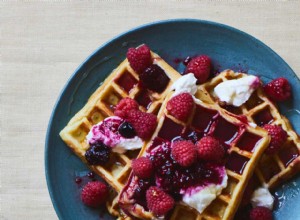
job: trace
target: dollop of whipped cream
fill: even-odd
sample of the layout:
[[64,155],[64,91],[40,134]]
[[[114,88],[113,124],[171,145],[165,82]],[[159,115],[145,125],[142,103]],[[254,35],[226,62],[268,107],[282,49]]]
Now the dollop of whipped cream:
[[197,80],[192,72],[182,76],[177,80],[174,83],[171,88],[172,90],[176,90],[175,91],[172,96],[175,96],[181,93],[182,93],[186,92],[191,94],[192,96],[196,93],[197,89],[197,84],[196,86]]
[[274,202],[274,198],[273,197],[267,188],[261,187],[260,187],[253,192],[251,200],[251,203],[253,207],[262,206],[267,208],[271,210],[273,209]]
[[221,183],[219,184],[209,183],[207,184],[209,185],[196,187],[191,190],[190,190],[184,194],[182,198],[183,202],[190,206],[194,208],[201,214],[205,209],[205,208],[209,206],[213,200],[215,200],[217,196],[221,194],[222,190],[227,187],[228,175],[227,177],[226,171],[224,166],[223,166],[221,167],[220,168],[220,174],[221,174],[223,178]]
[[137,136],[136,136],[132,138],[126,138],[120,135],[118,131],[119,126],[125,121],[121,118],[116,116],[112,116],[105,119],[92,127],[86,138],[89,144],[93,144],[100,141],[104,143],[106,145],[112,148],[112,151],[118,153],[122,154],[128,150],[133,150],[142,148],[143,144],[143,143],[142,139]]
[[238,107],[240,106],[248,100],[253,92],[258,88],[260,84],[260,79],[256,76],[250,75],[240,78],[241,79],[236,79],[225,81],[221,83],[215,87],[214,92],[218,98],[222,101],[227,103],[228,104]]

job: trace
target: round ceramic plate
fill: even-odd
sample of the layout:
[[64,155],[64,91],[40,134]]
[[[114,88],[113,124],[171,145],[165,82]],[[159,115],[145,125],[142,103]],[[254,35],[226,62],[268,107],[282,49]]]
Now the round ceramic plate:
[[[76,219],[99,219],[99,210],[90,209],[81,203],[78,186],[75,182],[75,177],[85,175],[89,169],[74,155],[59,137],[59,132],[76,112],[81,109],[89,97],[99,85],[125,57],[127,49],[145,43],[179,71],[183,71],[183,65],[175,61],[186,56],[201,54],[208,54],[212,59],[215,67],[219,70],[230,68],[236,70],[243,70],[261,76],[262,80],[267,81],[282,76],[286,77],[292,85],[294,97],[292,101],[281,106],[281,112],[290,119],[298,133],[300,133],[300,117],[299,113],[300,105],[299,99],[300,93],[300,81],[290,67],[273,51],[261,42],[250,35],[228,26],[207,21],[179,19],[159,22],[150,24],[137,28],[119,36],[101,47],[88,58],[75,72],[67,83],[59,97],[50,120],[46,139],[45,160],[46,177],[51,198],[59,219],[63,220]],[[300,178],[294,178],[276,192],[279,199],[279,207],[275,212],[276,219],[300,219],[300,205],[299,200],[300,192]],[[102,211],[100,219],[114,219],[107,214]]]

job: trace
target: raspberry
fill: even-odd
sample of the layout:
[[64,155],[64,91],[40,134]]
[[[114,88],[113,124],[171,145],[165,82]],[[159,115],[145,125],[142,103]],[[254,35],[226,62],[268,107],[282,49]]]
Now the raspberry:
[[193,73],[198,80],[198,83],[204,83],[209,77],[211,70],[211,61],[209,57],[205,55],[201,55],[194,58],[188,63],[185,71],[186,75],[188,73]]
[[266,93],[272,100],[277,101],[284,101],[290,98],[291,96],[291,87],[287,79],[286,79],[282,77],[275,79],[264,86],[264,90]]
[[110,158],[111,148],[107,146],[101,142],[97,142],[97,143],[91,145],[89,149],[86,151],[85,156],[86,159],[89,165],[104,165],[108,162]]
[[189,93],[180,93],[180,94],[172,98],[168,101],[166,109],[168,110],[169,114],[170,114],[179,120],[184,121],[186,121],[190,115],[194,105],[194,101],[192,97]]
[[126,113],[131,110],[134,109],[138,110],[139,106],[137,102],[136,101],[132,99],[127,97],[128,98],[123,98],[117,105],[114,112],[115,115],[121,117],[121,118],[125,118],[126,117]]
[[171,154],[174,160],[179,164],[184,167],[187,167],[193,164],[196,160],[197,156],[197,152],[194,144],[190,141],[177,141],[173,143]]
[[108,196],[108,187],[103,183],[99,181],[94,181],[86,184],[82,190],[81,194],[81,198],[84,204],[89,206],[92,207],[96,208],[103,204],[106,200]]
[[143,139],[147,139],[150,138],[155,129],[157,125],[157,118],[154,114],[142,112],[138,110],[132,110],[127,113],[127,117],[126,119],[134,128],[138,136]]
[[259,206],[255,208],[253,208],[250,212],[250,220],[271,220],[273,219],[271,210],[267,209],[269,208],[263,207],[259,207]]
[[196,144],[196,148],[198,152],[198,157],[201,159],[208,161],[217,161],[222,159],[224,155],[225,154],[224,149],[221,145],[219,141],[212,137],[208,136],[206,137],[204,137],[197,142]]
[[141,73],[148,67],[151,65],[152,61],[151,56],[150,49],[147,45],[143,45],[137,48],[129,48],[127,54],[127,58],[129,62],[129,63],[133,70],[140,74]]
[[271,137],[271,140],[269,145],[265,152],[268,154],[273,154],[277,152],[285,142],[287,138],[287,134],[285,130],[283,130],[281,126],[267,124],[263,126],[264,129],[268,131],[268,133]]
[[142,85],[152,91],[160,93],[163,92],[170,80],[163,69],[157,65],[153,64],[152,65],[147,68],[146,68],[144,72],[140,74],[140,81]]
[[160,216],[162,216],[166,214],[173,208],[174,204],[175,203],[173,198],[171,196],[160,189],[157,187],[153,186],[149,188],[146,193],[146,197],[147,205],[150,211],[152,211],[155,215]]
[[140,178],[145,179],[150,178],[153,172],[153,167],[152,162],[149,158],[145,157],[139,157],[141,158],[134,159],[132,162],[132,168],[134,175],[138,176]]

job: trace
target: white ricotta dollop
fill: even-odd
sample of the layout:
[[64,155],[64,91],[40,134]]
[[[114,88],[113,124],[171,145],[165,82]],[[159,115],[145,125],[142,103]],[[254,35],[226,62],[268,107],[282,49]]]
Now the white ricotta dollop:
[[262,206],[267,208],[271,210],[273,209],[274,202],[274,198],[273,197],[267,188],[259,187],[261,188],[256,189],[252,195],[251,202],[251,203],[253,207]]
[[91,144],[95,143],[99,141],[103,142],[107,146],[111,147],[113,152],[122,153],[126,152],[128,150],[133,150],[142,148],[143,144],[143,143],[142,139],[137,136],[136,136],[132,138],[126,138],[120,135],[118,131],[118,127],[125,121],[121,118],[116,116],[112,116],[105,119],[99,123],[93,126],[90,131],[86,137],[87,141]]
[[172,90],[176,90],[175,91],[173,95],[174,96],[178,95],[178,94],[186,92],[192,94],[190,95],[194,95],[195,94],[197,90],[197,86],[196,84],[197,80],[192,72],[187,74],[182,76],[177,80],[176,80],[172,86]]
[[212,201],[216,199],[217,196],[221,194],[222,190],[227,187],[227,183],[228,177],[225,170],[225,173],[221,184],[210,184],[206,186],[202,187],[196,188],[190,193],[184,194],[182,200],[188,205],[194,208],[201,214],[205,209],[205,208],[209,206]]
[[239,79],[229,80],[221,83],[215,87],[214,92],[218,98],[222,101],[234,106],[240,106],[247,101],[253,92],[257,89],[260,84],[260,80],[257,76],[249,75],[250,76],[246,76]]

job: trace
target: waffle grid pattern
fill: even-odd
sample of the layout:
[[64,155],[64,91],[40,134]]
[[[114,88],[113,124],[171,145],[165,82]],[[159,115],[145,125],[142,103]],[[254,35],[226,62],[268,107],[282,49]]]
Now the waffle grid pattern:
[[[235,154],[237,157],[241,157],[248,161],[241,173],[228,169],[226,169],[228,177],[228,186],[222,192],[205,210],[202,214],[200,214],[182,202],[178,203],[171,214],[170,219],[174,220],[176,219],[195,220],[228,219],[232,219],[242,197],[241,196],[258,160],[263,151],[267,146],[269,142],[269,138],[266,132],[262,129],[257,129],[242,123],[237,119],[226,114],[226,112],[214,105],[203,103],[201,101],[197,102],[196,108],[187,123],[181,122],[169,115],[165,108],[168,99],[166,99],[159,114],[160,121],[156,131],[153,136],[152,140],[156,137],[162,138],[160,132],[166,118],[181,126],[190,127],[197,131],[197,128],[191,123],[195,120],[193,115],[197,115],[197,110],[198,106],[205,109],[211,110],[217,113],[213,118],[222,118],[221,122],[213,122],[206,134],[221,137],[219,136],[220,127],[227,123],[236,127],[237,127],[239,135],[234,135],[230,137],[230,141],[226,141],[229,146],[229,156],[227,157],[234,159],[231,156]],[[127,211],[134,210],[131,214],[142,219],[150,219],[154,217],[150,212],[145,212],[140,205],[135,205],[131,198],[130,193],[127,193],[125,187],[120,196],[120,202]],[[260,137],[260,139],[256,144],[254,152],[241,150],[238,146],[239,139],[247,132]],[[140,156],[146,154],[146,150],[150,147],[151,143],[147,143],[149,144],[140,152]],[[131,174],[131,176],[128,184],[132,183],[132,181],[136,181],[136,177]]]
[[233,108],[229,108],[222,103],[220,103],[214,95],[213,91],[216,86],[220,83],[228,80],[241,78],[248,75],[243,73],[236,73],[231,70],[225,70],[210,81],[200,86],[199,89],[204,97],[206,96],[205,100],[211,103],[215,103],[227,111],[236,115],[241,114],[247,117],[247,120],[260,126],[267,124],[281,125],[288,135],[287,141],[279,152],[274,155],[263,154],[263,155],[255,171],[255,173],[260,185],[273,189],[296,174],[300,169],[300,141],[298,136],[293,129],[288,119],[281,115],[276,107],[266,96],[261,88],[255,91],[247,102],[240,107]]
[[[138,74],[131,68],[127,59],[126,59],[110,74],[104,82],[92,95],[84,107],[72,118],[64,129],[60,133],[60,135],[63,140],[83,162],[86,162],[84,155],[89,146],[85,138],[92,126],[106,118],[113,115],[114,108],[121,99],[126,97],[130,97],[137,100],[139,102],[140,95],[147,96],[147,100],[151,100],[151,103],[139,103],[140,110],[155,114],[157,114],[165,97],[168,93],[170,87],[176,79],[180,77],[180,74],[176,71],[155,53],[151,52],[153,63],[161,67],[169,78],[170,82],[162,93],[159,94],[145,89],[140,88]],[[108,184],[118,193],[123,187],[127,180],[131,170],[131,159],[136,158],[139,150],[138,150],[122,154],[112,153],[112,157],[109,163],[104,166],[89,166],[90,169],[100,176],[105,179]],[[108,209],[112,215],[119,215],[117,208],[114,204],[115,193],[107,204]],[[122,81],[133,82],[133,86],[131,88],[123,87]]]

